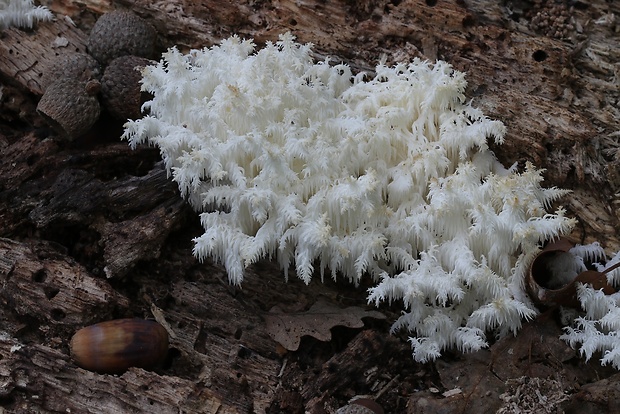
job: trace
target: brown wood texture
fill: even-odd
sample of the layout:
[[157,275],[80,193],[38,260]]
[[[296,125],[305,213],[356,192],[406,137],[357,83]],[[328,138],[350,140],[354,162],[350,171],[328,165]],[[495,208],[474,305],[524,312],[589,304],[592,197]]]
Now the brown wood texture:
[[[157,27],[160,52],[175,44],[183,51],[212,45],[232,34],[255,38],[259,45],[289,30],[302,42],[313,42],[318,59],[328,56],[351,65],[356,70],[371,70],[381,58],[390,63],[418,57],[446,60],[467,73],[468,95],[487,116],[503,121],[508,128],[505,145],[492,147],[504,165],[529,161],[546,170],[546,183],[574,190],[561,203],[580,221],[571,237],[577,242],[600,241],[610,252],[619,250],[620,188],[620,48],[619,3],[606,1],[383,0],[349,1],[207,1],[56,0],[44,2],[56,13],[56,20],[28,30],[10,28],[0,33],[0,376],[0,410],[19,413],[41,412],[330,413],[358,393],[372,396],[390,413],[437,406],[449,413],[462,411],[462,403],[449,404],[433,390],[468,384],[449,380],[452,360],[422,366],[412,362],[406,338],[388,336],[389,321],[374,322],[364,331],[335,328],[332,343],[322,343],[306,338],[297,353],[282,353],[268,334],[263,315],[276,304],[291,313],[306,310],[321,296],[342,307],[363,305],[366,285],[355,290],[343,283],[313,281],[308,287],[293,278],[286,284],[276,264],[264,262],[251,268],[241,289],[229,285],[222,266],[199,262],[191,256],[192,238],[202,233],[198,218],[180,198],[153,148],[130,149],[119,138],[123,127],[104,115],[89,134],[70,144],[56,138],[34,111],[47,65],[59,54],[84,50],[88,32],[101,12],[128,7]],[[67,347],[72,334],[84,325],[121,317],[155,318],[166,327],[172,340],[168,362],[151,372],[135,368],[120,376],[94,374],[74,366]],[[576,394],[567,407],[612,407],[609,383],[596,388],[596,378],[574,380],[570,370],[559,365],[556,371]],[[485,368],[490,365],[490,352],[460,363],[465,371],[475,364],[494,392],[478,389],[470,395],[500,395],[506,386]],[[585,364],[572,367],[591,370],[601,378],[612,374]],[[579,359],[575,352],[563,350],[562,365]],[[480,402],[477,413],[499,404]],[[393,320],[399,309],[381,309]]]
[[45,68],[50,65],[58,55],[68,52],[86,52],[86,35],[79,30],[67,19],[58,18],[53,22],[41,24],[36,30],[28,32],[18,28],[9,28],[4,31],[2,41],[0,45],[0,72],[5,76],[16,81],[33,93],[40,95],[44,92],[41,82]]

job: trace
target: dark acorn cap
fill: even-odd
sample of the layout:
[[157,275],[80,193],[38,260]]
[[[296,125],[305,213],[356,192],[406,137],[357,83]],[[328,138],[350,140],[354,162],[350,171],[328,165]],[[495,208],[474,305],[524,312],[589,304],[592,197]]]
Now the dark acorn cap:
[[103,72],[100,64],[91,56],[85,53],[74,52],[70,52],[56,57],[46,69],[42,78],[42,85],[43,90],[56,81],[61,78],[72,78],[81,81],[88,81],[92,79],[99,80]]
[[111,115],[122,120],[141,118],[141,107],[144,102],[150,98],[148,94],[140,91],[141,87],[140,81],[142,77],[141,71],[144,67],[156,63],[146,58],[135,56],[124,56],[115,59],[107,66],[101,81],[102,95],[104,105]]
[[96,94],[99,89],[98,81],[94,80],[87,82],[66,78],[61,78],[48,87],[38,104],[37,111],[47,122],[59,132],[71,140],[75,139],[88,131],[97,120],[100,114],[100,106]]
[[116,10],[105,14],[100,17],[95,24],[90,34],[88,41],[88,53],[100,62],[105,65],[115,58],[126,55],[133,55],[148,58],[153,56],[156,38],[156,32],[152,25],[132,12],[121,10]]

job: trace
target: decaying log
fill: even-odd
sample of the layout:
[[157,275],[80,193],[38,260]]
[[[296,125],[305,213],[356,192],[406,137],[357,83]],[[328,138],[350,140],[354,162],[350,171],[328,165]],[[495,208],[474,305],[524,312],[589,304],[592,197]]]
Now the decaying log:
[[[432,2],[419,0],[402,2],[374,1],[343,3],[313,1],[245,2],[224,3],[213,1],[197,3],[185,0],[163,1],[122,0],[115,6],[105,1],[84,1],[85,6],[96,13],[116,7],[130,8],[155,25],[159,33],[161,49],[175,45],[184,50],[212,45],[232,34],[255,38],[259,42],[277,39],[278,34],[290,30],[303,42],[314,42],[318,55],[347,62],[359,70],[371,68],[384,55],[388,63],[417,56],[450,61],[457,69],[467,71],[470,85],[469,93],[488,116],[502,120],[508,127],[506,143],[495,149],[500,159],[507,164],[529,160],[546,169],[548,184],[571,188],[597,189],[583,195],[588,199],[568,204],[586,228],[585,234],[575,234],[576,238],[601,241],[612,250],[620,249],[620,243],[614,232],[599,233],[600,227],[590,216],[601,217],[610,224],[618,219],[616,194],[620,188],[617,133],[620,128],[620,112],[617,107],[620,97],[619,71],[620,47],[616,17],[620,11],[618,4],[599,1],[585,3],[577,2],[570,10],[570,29],[561,37],[539,35],[531,23],[535,5],[523,2],[510,8],[494,1]],[[38,30],[25,36],[19,30],[11,29],[0,44],[0,73],[19,82],[34,93],[39,92],[37,82],[48,56],[57,53],[51,46],[59,37],[70,39],[70,48],[83,49],[83,32],[59,17],[56,22],[41,24]],[[51,6],[61,12],[78,14],[74,8],[60,2]],[[15,65],[15,53],[19,53],[21,64]],[[580,209],[587,205],[591,215]]]
[[[0,109],[16,113],[1,118],[22,121],[0,129],[0,285],[0,406],[12,412],[201,412],[212,413],[281,412],[330,412],[356,393],[374,394],[389,412],[402,412],[414,390],[438,386],[432,370],[411,362],[407,342],[393,337],[383,343],[383,331],[348,332],[353,339],[340,347],[308,342],[296,353],[282,356],[266,331],[262,314],[277,303],[306,310],[321,295],[343,305],[358,305],[364,301],[364,289],[292,281],[283,285],[281,271],[269,262],[250,268],[242,290],[229,286],[222,267],[209,263],[199,264],[191,255],[191,239],[202,232],[195,214],[184,203],[159,162],[158,151],[144,147],[133,151],[118,140],[123,126],[104,117],[89,134],[68,145],[43,129],[35,114],[22,114],[13,100],[14,88],[23,92],[20,99],[32,106],[43,92],[40,82],[46,67],[58,54],[84,50],[88,32],[98,14],[117,8],[129,8],[153,24],[158,31],[160,52],[176,44],[182,51],[212,45],[233,34],[254,38],[259,45],[289,30],[302,42],[314,42],[317,59],[345,61],[356,71],[370,71],[381,58],[389,64],[417,57],[446,60],[467,73],[467,96],[490,117],[503,121],[509,127],[505,144],[491,146],[504,165],[529,161],[547,170],[545,183],[575,190],[563,203],[581,222],[572,236],[578,242],[600,241],[609,251],[619,251],[620,187],[620,65],[620,3],[604,1],[529,1],[499,2],[492,0],[438,1],[433,0],[330,2],[317,0],[289,1],[89,0],[77,2],[64,0],[48,2],[57,19],[28,30],[10,28],[0,33],[0,82],[10,94],[0,95]],[[157,318],[172,335],[169,362],[153,372],[133,368],[121,376],[101,375],[78,369],[69,358],[68,342],[76,328],[106,319],[131,316]],[[571,14],[557,34],[534,20],[556,4]]]
[[2,278],[2,289],[0,296],[3,305],[23,317],[38,319],[44,318],[44,322],[72,326],[80,325],[93,320],[94,316],[104,317],[129,306],[129,301],[101,280],[95,278],[82,266],[56,250],[42,243],[35,243],[31,246],[6,239],[0,239],[0,274]]
[[506,165],[529,160],[546,169],[548,185],[586,189],[585,200],[568,204],[586,229],[585,234],[575,233],[575,239],[598,240],[615,252],[620,246],[616,231],[599,233],[598,217],[617,231],[616,194],[620,189],[617,135],[620,125],[620,85],[619,81],[620,39],[617,20],[620,5],[599,1],[576,4],[570,12],[574,28],[563,38],[539,35],[528,24],[527,8],[536,11],[532,4],[501,5],[494,1],[432,2],[419,0],[402,2],[372,1],[341,3],[312,1],[240,2],[224,7],[220,2],[202,2],[200,6],[186,0],[155,2],[139,0],[123,0],[119,2],[154,22],[162,36],[164,45],[176,44],[190,48],[209,46],[232,34],[253,37],[259,42],[276,39],[278,34],[290,30],[303,42],[313,42],[319,54],[344,61],[359,69],[369,69],[384,55],[389,62],[407,60],[416,56],[446,60],[468,74],[469,94],[488,116],[504,121],[508,128],[505,144],[494,149]]
[[132,369],[120,377],[106,376],[75,369],[66,354],[52,347],[39,344],[24,344],[15,339],[0,336],[0,356],[5,363],[0,366],[0,376],[2,383],[0,390],[0,398],[8,398],[21,400],[12,412],[32,412],[32,407],[38,407],[38,412],[143,412],[145,407],[149,407],[149,413],[170,413],[176,407],[182,406],[187,407],[187,412],[216,413],[234,413],[238,411],[217,404],[217,399],[208,395],[210,391],[198,392],[190,381],[177,377],[164,376],[142,370]]
[[[42,242],[22,243],[0,238],[0,280],[2,284],[0,303],[3,309],[10,310],[19,322],[3,326],[0,332],[0,380],[2,397],[20,401],[19,405],[60,412],[70,408],[73,412],[140,412],[149,406],[149,412],[172,412],[180,406],[184,412],[230,413],[264,411],[270,403],[274,379],[279,369],[279,362],[271,356],[274,346],[264,330],[252,330],[252,326],[261,325],[259,315],[252,317],[231,296],[226,286],[186,285],[182,283],[171,288],[173,297],[192,308],[189,312],[168,309],[161,320],[170,332],[176,368],[168,371],[172,376],[132,369],[120,376],[94,374],[77,368],[68,356],[68,341],[75,328],[115,316],[126,316],[131,306],[130,300],[116,291],[104,280],[94,277],[81,266],[53,246]],[[29,338],[38,336],[37,330],[48,333],[48,344],[33,343]],[[213,303],[206,307],[202,303]]]

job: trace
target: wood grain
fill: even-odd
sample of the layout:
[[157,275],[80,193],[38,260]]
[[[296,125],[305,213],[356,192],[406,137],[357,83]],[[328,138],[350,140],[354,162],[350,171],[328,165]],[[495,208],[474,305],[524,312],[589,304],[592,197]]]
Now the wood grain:
[[[379,393],[386,412],[405,412],[408,397],[421,387],[435,387],[433,369],[412,363],[407,341],[391,337],[386,346],[375,332],[339,334],[356,336],[350,343],[325,345],[304,341],[299,352],[282,356],[266,331],[262,314],[276,304],[287,304],[291,312],[307,309],[321,296],[348,307],[364,301],[365,292],[334,284],[284,282],[280,270],[270,262],[251,268],[242,290],[229,286],[222,266],[197,262],[191,255],[191,239],[202,231],[195,215],[183,202],[159,164],[159,152],[144,147],[132,152],[119,138],[122,126],[103,117],[90,134],[69,145],[48,135],[32,109],[43,92],[40,82],[47,66],[58,54],[85,50],[87,35],[97,16],[115,8],[129,8],[156,26],[160,52],[176,44],[182,51],[213,45],[233,34],[256,39],[258,46],[290,30],[300,41],[315,43],[316,58],[347,62],[355,71],[370,70],[383,58],[388,64],[416,57],[445,60],[467,73],[467,96],[490,117],[501,120],[509,127],[505,144],[491,147],[505,165],[530,161],[545,170],[546,184],[575,190],[562,202],[580,222],[571,236],[575,242],[600,241],[609,252],[620,250],[620,65],[620,3],[601,0],[571,2],[571,30],[562,36],[549,35],[531,23],[549,2],[500,2],[493,0],[411,0],[399,1],[243,0],[239,1],[139,0],[44,0],[57,17],[30,30],[10,28],[0,33],[0,121],[0,155],[0,187],[0,406],[20,412],[163,412],[218,413],[331,412],[355,393]],[[68,341],[77,327],[107,319],[132,316],[155,317],[169,329],[171,340],[170,364],[157,373],[134,369],[121,376],[98,375],[79,369],[69,360]]]

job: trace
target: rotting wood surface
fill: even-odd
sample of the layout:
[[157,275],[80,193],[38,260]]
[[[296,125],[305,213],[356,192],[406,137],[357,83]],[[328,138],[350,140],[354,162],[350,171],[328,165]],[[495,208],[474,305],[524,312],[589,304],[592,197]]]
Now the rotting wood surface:
[[[576,242],[599,241],[612,252],[620,249],[618,237],[620,96],[620,3],[603,1],[444,1],[440,0],[335,2],[311,1],[118,1],[116,6],[105,0],[76,3],[64,0],[49,2],[58,19],[29,31],[9,29],[0,35],[0,84],[4,85],[0,106],[0,252],[0,406],[11,412],[293,412],[332,412],[354,394],[372,394],[389,412],[422,411],[425,406],[457,413],[476,396],[499,396],[506,386],[487,370],[492,353],[463,358],[456,366],[443,360],[436,367],[413,364],[406,341],[387,335],[387,322],[362,332],[339,331],[330,345],[306,340],[296,354],[281,355],[265,329],[262,314],[276,304],[287,304],[289,312],[307,309],[322,295],[343,307],[364,304],[364,289],[354,291],[343,284],[313,282],[308,288],[295,279],[284,285],[282,273],[270,262],[253,267],[241,290],[230,286],[221,267],[198,263],[191,257],[191,238],[201,233],[197,217],[181,200],[161,167],[156,150],[145,148],[133,151],[118,140],[120,127],[101,121],[89,135],[70,145],[54,139],[34,111],[45,66],[56,54],[83,49],[88,31],[100,12],[126,6],[153,23],[159,33],[160,50],[176,44],[183,50],[211,45],[232,34],[255,38],[259,45],[290,29],[302,42],[314,42],[318,60],[327,57],[348,63],[356,70],[370,70],[382,56],[389,63],[417,57],[446,60],[467,73],[468,95],[487,116],[503,121],[509,127],[505,145],[492,147],[505,165],[528,160],[547,170],[545,183],[575,190],[563,203],[581,222],[572,236]],[[98,375],[76,368],[69,358],[68,342],[75,329],[105,319],[129,316],[157,317],[172,333],[171,361],[154,372],[133,369],[121,376]],[[597,387],[596,377],[573,374],[578,367],[604,378],[612,373],[593,364],[572,366],[576,356],[556,341],[551,355],[501,373],[500,379],[531,373],[548,374],[542,367],[557,363],[556,370],[574,396],[565,407],[612,409],[610,381]],[[556,3],[571,6],[572,28],[563,35],[546,34],[532,23],[535,16]],[[450,377],[454,366],[482,377],[476,385]],[[464,392],[444,399],[430,389],[458,387]],[[476,412],[499,407],[498,399],[481,398]],[[599,406],[592,401],[606,397]]]

